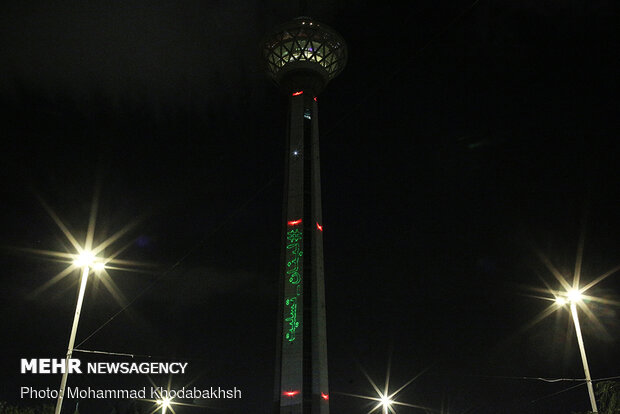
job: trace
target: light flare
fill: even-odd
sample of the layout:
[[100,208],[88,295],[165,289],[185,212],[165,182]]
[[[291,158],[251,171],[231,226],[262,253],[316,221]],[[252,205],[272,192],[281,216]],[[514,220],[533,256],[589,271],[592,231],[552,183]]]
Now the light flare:
[[67,266],[55,275],[33,290],[29,296],[33,299],[70,275],[76,270],[87,267],[98,276],[97,280],[101,281],[119,304],[124,305],[126,301],[106,271],[110,269],[147,272],[138,268],[154,267],[156,265],[134,261],[117,259],[117,256],[133,244],[133,241],[120,248],[112,254],[102,258],[105,249],[109,247],[137,225],[142,219],[137,219],[112,235],[99,244],[94,246],[96,219],[98,208],[98,193],[93,199],[89,216],[88,227],[84,244],[80,244],[75,236],[69,231],[68,227],[44,200],[37,196],[40,203],[68,241],[75,253],[39,249],[12,247],[6,248],[17,253],[22,253],[47,260],[66,264]]
[[[137,400],[147,402],[152,404],[151,409],[147,414],[154,414],[167,413],[169,410],[171,414],[176,414],[174,407],[180,406],[198,408],[207,408],[207,405],[194,403],[199,400],[197,399],[190,403],[177,400],[170,398],[170,394],[172,387],[172,375],[168,376],[167,386],[165,387],[166,392],[161,392],[165,389],[157,384],[147,374],[147,377],[153,389],[155,389],[154,394],[155,399],[139,399]],[[194,377],[194,379],[183,385],[183,387],[189,387],[198,379]]]
[[581,292],[577,289],[570,289],[566,294],[566,296],[569,302],[573,303],[577,303],[582,301],[582,296]]
[[95,262],[92,267],[95,272],[100,272],[104,270],[105,268],[105,263],[103,262]]
[[73,262],[74,265],[78,267],[91,266],[92,266],[96,258],[92,252],[88,250],[83,250],[76,256]]
[[385,410],[385,408],[387,408],[389,409],[394,402],[394,401],[389,398],[388,396],[384,395],[380,397],[380,401]]
[[432,411],[430,408],[418,405],[398,401],[394,398],[427,370],[426,369],[421,372],[412,378],[395,391],[390,393],[389,389],[391,365],[391,361],[388,359],[388,364],[384,389],[382,392],[377,385],[363,368],[360,368],[372,387],[376,393],[376,396],[369,396],[347,393],[338,393],[340,394],[353,397],[375,401],[377,404],[373,406],[366,414],[371,414],[380,409],[382,414],[397,414],[395,406],[403,406],[425,410]]
[[168,409],[169,409],[173,412],[171,405],[172,399],[168,397],[163,397],[162,399],[158,400],[157,399],[157,403],[162,409],[162,413],[164,413],[165,414]]
[[586,316],[589,321],[596,329],[599,334],[604,337],[610,338],[610,334],[593,312],[587,306],[587,302],[595,302],[607,305],[612,305],[619,306],[620,302],[605,298],[601,298],[586,294],[587,291],[591,289],[610,276],[620,270],[620,265],[615,267],[595,278],[590,282],[582,286],[578,283],[583,279],[582,271],[584,242],[580,236],[576,257],[575,270],[572,278],[572,282],[556,268],[548,257],[540,251],[536,249],[536,254],[547,269],[556,279],[559,283],[561,287],[560,291],[554,290],[543,280],[548,289],[540,289],[536,288],[532,290],[543,292],[554,298],[534,296],[535,297],[553,302],[553,304],[542,311],[520,330],[520,333],[532,327],[559,309],[563,308],[566,304],[575,304]]

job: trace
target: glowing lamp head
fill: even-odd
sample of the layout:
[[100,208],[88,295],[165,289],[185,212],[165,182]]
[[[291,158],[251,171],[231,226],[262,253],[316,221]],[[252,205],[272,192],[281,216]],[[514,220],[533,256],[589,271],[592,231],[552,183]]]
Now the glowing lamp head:
[[162,407],[162,412],[165,413],[171,406],[171,398],[167,397],[162,397],[162,398],[156,401],[159,406]]
[[381,404],[382,404],[384,408],[389,408],[393,403],[393,401],[387,396],[383,396],[380,398]]
[[582,296],[580,291],[576,289],[572,289],[567,292],[567,298],[569,302],[574,303],[578,302],[582,300]]
[[95,257],[93,253],[89,251],[85,250],[86,251],[81,252],[74,260],[73,262],[75,266],[82,267],[87,266],[91,266],[95,260]]

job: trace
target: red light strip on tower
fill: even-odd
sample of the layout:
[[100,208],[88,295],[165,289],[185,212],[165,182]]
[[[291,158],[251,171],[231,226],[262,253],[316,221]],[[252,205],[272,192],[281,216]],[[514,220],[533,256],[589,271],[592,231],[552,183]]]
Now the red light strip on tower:
[[293,91],[292,96],[298,96],[303,94],[303,91],[296,91],[298,92],[294,92]]
[[317,101],[317,97],[315,97],[313,98],[315,102]]
[[329,400],[329,395],[327,394],[325,394],[321,392],[321,397],[325,400]]
[[287,225],[290,226],[294,226],[299,224],[302,223],[302,219],[298,219],[298,220],[287,221]]
[[323,226],[321,225],[317,222],[316,225],[318,230],[322,232],[323,230]]
[[293,397],[299,394],[299,391],[297,390],[293,391],[285,391],[284,390],[283,395],[290,397]]

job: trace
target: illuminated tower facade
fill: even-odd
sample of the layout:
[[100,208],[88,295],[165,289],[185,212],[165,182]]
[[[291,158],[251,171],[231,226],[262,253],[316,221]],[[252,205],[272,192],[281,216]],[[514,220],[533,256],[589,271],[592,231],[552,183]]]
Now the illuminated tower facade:
[[262,58],[267,71],[288,98],[288,124],[287,128],[281,265],[280,276],[280,311],[279,315],[274,406],[274,414],[329,414],[329,405],[323,253],[323,228],[321,199],[317,96],[331,79],[338,75],[345,66],[347,56],[346,45],[340,35],[325,25],[305,17],[300,17],[276,29],[262,44]]

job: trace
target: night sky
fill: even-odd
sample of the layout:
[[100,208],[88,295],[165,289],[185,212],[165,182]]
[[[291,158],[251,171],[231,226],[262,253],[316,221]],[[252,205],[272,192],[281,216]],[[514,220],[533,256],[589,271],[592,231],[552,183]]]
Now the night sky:
[[[382,388],[390,358],[392,391],[419,375],[396,399],[443,413],[569,413],[590,408],[586,388],[569,381],[552,383],[528,378],[584,378],[575,332],[566,308],[533,325],[533,320],[550,305],[548,288],[561,289],[543,257],[571,282],[583,239],[582,286],[620,265],[618,72],[620,68],[620,16],[614,2],[478,0],[418,1],[408,3],[331,1],[310,2],[306,14],[335,28],[347,40],[349,56],[346,68],[319,97],[330,398],[332,414],[368,413],[368,402],[345,394],[375,395],[362,369]],[[19,400],[19,386],[58,388],[61,375],[19,375],[19,358],[63,358],[65,353],[78,290],[77,271],[42,292],[38,289],[67,266],[23,249],[73,251],[46,206],[83,242],[95,194],[99,194],[95,239],[100,242],[129,225],[133,225],[106,253],[124,249],[117,258],[146,264],[108,272],[128,306],[125,310],[100,280],[90,279],[77,338],[80,349],[146,355],[153,358],[73,354],[84,361],[189,361],[190,375],[172,377],[173,388],[188,385],[242,388],[242,400],[209,403],[213,409],[178,407],[175,412],[270,413],[273,395],[284,161],[286,100],[260,68],[259,41],[275,26],[301,14],[298,2],[129,0],[99,2],[41,1],[4,3],[0,15],[0,78],[2,182],[2,266],[0,400],[25,405],[55,402]],[[593,379],[620,376],[620,286],[615,272],[587,292],[608,302],[588,302],[595,321],[579,313]],[[69,386],[122,387],[150,385],[146,376],[80,376],[69,376]],[[80,413],[109,414],[116,401],[81,400]],[[425,412],[414,408],[396,407],[399,414]],[[168,377],[152,377],[154,382],[165,387]],[[75,400],[64,407],[73,413]]]

